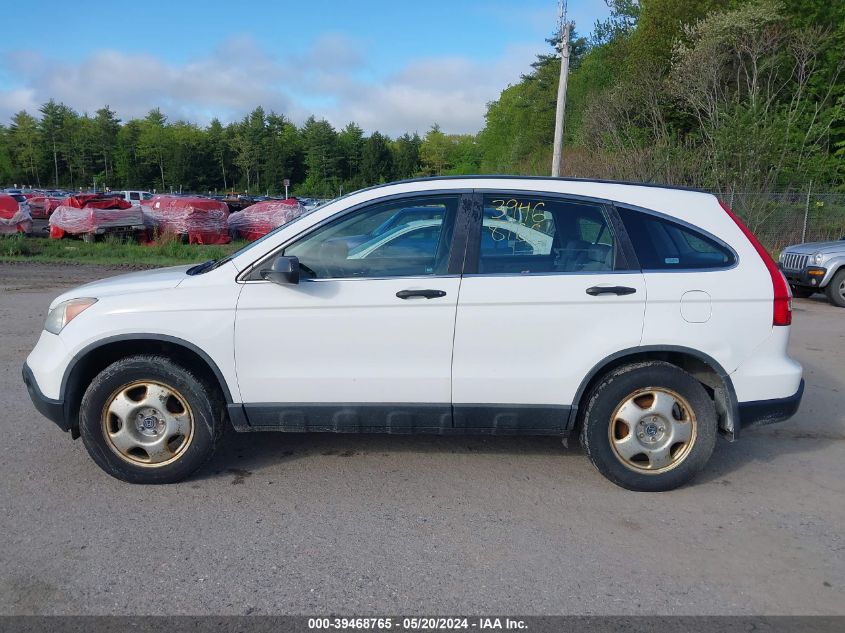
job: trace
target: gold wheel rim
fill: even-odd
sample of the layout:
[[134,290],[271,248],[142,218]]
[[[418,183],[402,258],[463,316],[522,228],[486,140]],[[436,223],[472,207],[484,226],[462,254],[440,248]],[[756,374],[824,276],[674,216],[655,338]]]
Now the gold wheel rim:
[[135,466],[158,468],[172,463],[181,457],[191,444],[194,434],[194,418],[188,402],[178,390],[161,382],[150,380],[141,380],[128,383],[115,390],[106,401],[101,416],[102,433],[110,449],[123,460]]
[[661,387],[648,387],[629,394],[614,411],[609,421],[608,432],[611,447],[618,460],[630,470],[644,474],[660,474],[676,468],[689,456],[697,436],[697,421],[694,411],[687,400],[675,391]]

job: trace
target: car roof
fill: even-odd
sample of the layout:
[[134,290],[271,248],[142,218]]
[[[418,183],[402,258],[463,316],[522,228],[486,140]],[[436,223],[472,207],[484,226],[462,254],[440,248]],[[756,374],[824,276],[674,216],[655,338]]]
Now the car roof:
[[695,192],[700,193],[711,193],[702,189],[687,186],[658,183],[615,180],[609,179],[593,179],[573,177],[561,177],[503,174],[476,174],[474,175],[430,176],[399,180],[380,184],[360,189],[353,193],[388,187],[401,184],[420,182],[442,181],[446,183],[453,181],[463,181],[467,180],[484,181],[488,180],[493,181],[506,180],[533,181],[585,183],[632,186]]

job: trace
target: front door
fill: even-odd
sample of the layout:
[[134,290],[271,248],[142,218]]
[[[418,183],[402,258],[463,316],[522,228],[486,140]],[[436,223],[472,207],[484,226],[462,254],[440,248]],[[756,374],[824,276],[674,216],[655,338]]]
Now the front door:
[[238,381],[250,425],[300,430],[412,432],[451,427],[451,357],[460,274],[450,272],[450,255],[460,194],[414,196],[371,203],[317,228],[284,248],[284,255],[299,257],[302,281],[295,285],[280,285],[266,281],[246,281],[238,302],[235,332],[235,350]]
[[475,203],[484,207],[467,248],[466,268],[461,287],[456,325],[453,370],[453,395],[455,427],[493,432],[559,432],[565,429],[573,399],[584,376],[602,360],[620,350],[640,345],[647,291],[641,270],[627,264],[623,248],[613,228],[612,210],[603,204],[556,197],[512,192],[479,194]]

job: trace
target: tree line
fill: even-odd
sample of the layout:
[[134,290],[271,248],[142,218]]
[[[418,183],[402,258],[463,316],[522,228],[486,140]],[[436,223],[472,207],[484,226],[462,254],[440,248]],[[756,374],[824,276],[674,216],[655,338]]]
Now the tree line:
[[447,135],[435,123],[423,137],[410,132],[393,139],[377,131],[367,136],[354,121],[337,131],[329,122],[312,117],[299,127],[283,115],[257,107],[242,120],[224,126],[217,118],[206,127],[180,120],[171,122],[158,108],[150,111],[145,118],[122,122],[108,105],[91,116],[52,99],[40,107],[36,117],[25,111],[14,114],[8,126],[0,126],[0,182],[24,184],[37,188],[122,187],[153,189],[160,191],[244,191],[256,194],[280,194],[286,178],[299,195],[332,196],[365,186],[413,176],[477,172],[480,160],[473,135]]
[[[606,0],[612,11],[608,19],[597,24],[590,37],[574,36],[565,133],[564,171],[568,175],[679,184],[725,191],[758,192],[801,188],[812,182],[819,188],[843,188],[845,174],[845,3],[819,0]],[[485,127],[478,137],[482,150],[481,171],[548,174],[554,130],[554,107],[561,61],[554,55],[541,56],[520,82],[505,89],[488,108]]]
[[[817,188],[845,188],[845,3],[826,0],[607,0],[612,12],[588,37],[573,36],[564,157],[564,175],[659,182],[747,192],[797,189],[812,180]],[[328,121],[312,117],[298,126],[284,115],[258,107],[243,119],[225,125],[215,118],[205,127],[184,120],[171,121],[157,108],[141,119],[122,121],[108,105],[89,115],[50,99],[37,113],[17,112],[6,126],[0,125],[0,181],[42,187],[99,187],[202,191],[229,190],[279,194],[287,178],[298,195],[329,196],[365,186],[413,176],[482,173],[549,174],[560,61],[552,49],[535,61],[530,71],[487,106],[484,128],[476,135],[447,134],[435,124],[422,136],[414,132],[392,138],[377,131],[367,135],[354,121],[337,130]]]

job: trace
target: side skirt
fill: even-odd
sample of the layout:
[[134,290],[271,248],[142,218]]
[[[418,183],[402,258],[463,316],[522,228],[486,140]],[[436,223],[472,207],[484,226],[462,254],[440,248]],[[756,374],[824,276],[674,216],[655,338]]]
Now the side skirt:
[[391,403],[376,404],[344,403],[322,404],[298,403],[262,403],[258,404],[231,404],[226,407],[233,426],[239,432],[267,431],[288,432],[306,432],[471,435],[539,435],[568,436],[571,406],[503,405],[462,405]]

